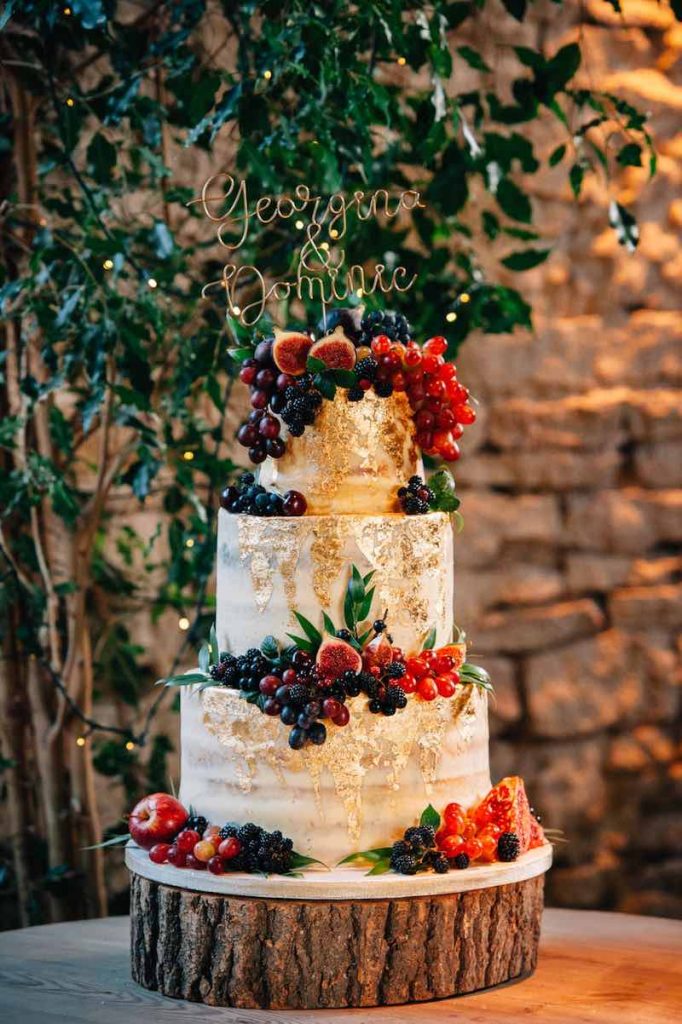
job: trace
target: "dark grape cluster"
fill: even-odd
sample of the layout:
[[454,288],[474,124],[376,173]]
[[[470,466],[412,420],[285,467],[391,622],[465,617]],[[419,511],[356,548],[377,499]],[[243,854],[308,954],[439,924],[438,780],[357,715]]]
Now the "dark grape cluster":
[[256,872],[281,874],[286,873],[292,868],[293,842],[278,830],[270,832],[250,822],[240,826],[229,824],[224,826],[219,833],[221,839],[236,838],[241,846],[240,851],[227,862],[229,870],[251,872]]
[[313,378],[311,374],[306,373],[297,379],[290,378],[291,383],[287,386],[283,393],[281,402],[277,402],[277,411],[288,428],[290,435],[296,437],[302,436],[306,427],[313,424],[323,400],[322,394],[313,385]]
[[392,845],[390,864],[393,870],[402,874],[413,875],[419,871],[431,868],[438,873],[446,873],[449,869],[449,863],[447,857],[442,853],[435,849],[435,833],[432,827],[425,825],[408,828],[404,833],[403,838]]
[[250,461],[256,464],[262,463],[267,456],[277,459],[283,455],[285,450],[285,442],[280,436],[281,425],[278,419],[268,412],[268,408],[276,413],[283,392],[291,385],[293,378],[279,372],[272,356],[273,338],[267,338],[257,345],[252,356],[243,362],[239,374],[240,380],[250,387],[250,399],[253,410],[237,432],[237,439],[248,451]]
[[424,514],[428,513],[435,498],[434,493],[420,476],[415,475],[410,478],[407,487],[401,487],[398,491],[398,498],[402,509],[407,515]]
[[300,492],[291,490],[282,495],[275,492],[268,492],[264,486],[256,483],[253,473],[244,473],[236,485],[229,485],[221,491],[220,501],[221,507],[231,513],[270,517],[277,516],[296,516],[303,515],[307,508],[307,502]]
[[393,341],[405,344],[409,341],[412,335],[412,327],[403,315],[392,311],[374,311],[364,316],[361,322],[361,332],[359,342],[359,346],[369,346],[375,336],[381,334],[385,335]]

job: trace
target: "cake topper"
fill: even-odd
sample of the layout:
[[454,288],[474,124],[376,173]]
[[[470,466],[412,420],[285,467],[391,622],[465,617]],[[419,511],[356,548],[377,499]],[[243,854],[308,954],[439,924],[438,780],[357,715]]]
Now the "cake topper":
[[[407,189],[395,194],[382,187],[370,193],[356,189],[350,198],[340,191],[326,197],[312,194],[309,185],[298,184],[293,196],[261,196],[253,202],[250,198],[246,181],[237,181],[229,172],[210,176],[203,185],[200,196],[188,202],[187,206],[200,205],[206,217],[217,225],[216,236],[219,244],[231,253],[239,250],[245,243],[253,224],[266,225],[296,217],[295,228],[304,231],[304,242],[296,252],[292,276],[270,282],[255,264],[225,263],[220,278],[205,284],[201,292],[204,297],[217,289],[224,290],[228,315],[237,319],[245,326],[254,326],[263,315],[269,303],[295,298],[320,302],[324,314],[328,306],[337,301],[344,301],[354,294],[360,297],[376,293],[407,292],[417,279],[403,266],[390,267],[378,262],[369,272],[360,264],[346,265],[345,250],[338,245],[347,233],[349,215],[354,214],[360,222],[381,216],[392,220],[402,212],[426,208],[417,189]],[[241,297],[247,288],[250,293],[245,303]]]

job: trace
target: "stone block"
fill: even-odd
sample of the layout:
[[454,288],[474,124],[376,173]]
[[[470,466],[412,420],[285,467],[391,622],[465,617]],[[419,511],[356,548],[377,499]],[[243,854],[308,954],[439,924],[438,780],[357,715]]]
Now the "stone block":
[[530,726],[533,732],[539,736],[557,738],[593,733],[634,719],[642,704],[644,692],[642,675],[628,658],[629,639],[617,630],[608,630],[595,637],[532,656],[524,662],[524,681]]
[[[481,658],[481,663],[490,674],[495,691],[489,702],[489,722],[491,736],[495,737],[503,732],[509,727],[517,724],[521,720],[523,712],[516,677],[516,668],[514,662],[510,659],[491,657]],[[475,648],[472,654],[474,663],[476,660]]]
[[622,461],[621,453],[615,448],[585,452],[569,451],[552,448],[542,448],[533,450],[502,451],[494,454],[480,453],[475,459],[462,462],[457,471],[458,484],[465,486],[483,486],[507,488],[511,490],[564,492],[578,488],[591,488],[614,487],[617,481]]
[[566,574],[568,589],[571,594],[606,592],[626,582],[632,566],[632,558],[626,555],[603,555],[597,552],[583,553],[571,553],[567,554],[566,567]]
[[456,602],[457,618],[468,628],[478,621],[483,613],[499,605],[537,604],[558,599],[563,593],[563,577],[558,571],[544,567],[526,563],[506,562],[496,569],[481,569],[474,571],[459,571],[456,576]]
[[489,613],[479,623],[475,639],[478,647],[484,652],[499,653],[521,653],[553,648],[599,632],[604,623],[604,617],[596,603],[588,599],[559,603],[549,606],[515,609]]
[[562,542],[567,546],[602,552],[641,554],[660,543],[679,543],[682,539],[682,490],[647,491],[636,488],[627,488],[620,491],[605,491],[598,494],[570,495],[567,500],[568,512]]
[[633,587],[616,590],[611,596],[609,603],[610,616],[614,625],[621,629],[632,633],[645,631],[649,629],[668,630],[675,632],[682,629],[682,584],[662,584],[654,587]]
[[633,311],[624,329],[610,328],[603,336],[595,355],[594,367],[597,380],[604,385],[626,385],[638,387],[654,387],[669,384],[679,384],[682,380],[682,324],[679,314],[672,310],[645,310]]
[[657,488],[666,487],[677,488],[682,486],[682,441],[669,441],[650,444],[644,444],[637,447],[634,458],[636,476],[638,483],[645,487]]
[[464,496],[462,511],[465,517],[465,532],[455,541],[455,565],[474,566],[489,564],[498,558],[506,542],[527,542],[537,545],[553,545],[558,542],[562,529],[558,503],[553,496],[535,495],[523,495],[512,497],[480,491],[467,491]]
[[548,876],[547,903],[552,906],[567,907],[581,909],[603,909],[612,904],[618,876],[618,861],[614,858],[608,865],[592,862],[572,867],[555,867]]

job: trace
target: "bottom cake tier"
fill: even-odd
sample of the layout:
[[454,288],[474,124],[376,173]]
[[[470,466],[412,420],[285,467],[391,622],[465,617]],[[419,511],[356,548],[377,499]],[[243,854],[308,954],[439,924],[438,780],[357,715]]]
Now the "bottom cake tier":
[[252,821],[268,829],[281,829],[293,839],[296,850],[332,866],[348,854],[388,844],[401,835],[406,823],[415,823],[428,803],[442,806],[453,801],[470,808],[490,790],[486,694],[469,685],[455,698],[415,703],[408,714],[388,718],[366,714],[353,717],[346,729],[334,731],[323,746],[292,751],[278,722],[266,716],[232,689],[186,687],[182,695],[181,718],[182,776],[180,798],[184,805],[213,822]]

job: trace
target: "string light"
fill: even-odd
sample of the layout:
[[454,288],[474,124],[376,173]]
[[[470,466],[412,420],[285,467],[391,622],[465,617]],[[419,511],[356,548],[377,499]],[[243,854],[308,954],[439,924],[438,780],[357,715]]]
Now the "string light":
[[183,459],[188,462],[193,460],[195,456],[194,457],[194,452],[190,450],[186,450],[183,454]]
[[360,287],[356,290],[356,294],[358,297],[362,297],[364,294],[364,289]]
[[330,233],[330,237],[334,238],[338,238],[339,234],[338,230],[334,229],[331,229],[329,233]]
[[108,271],[112,269],[113,269],[114,264],[112,260],[108,258],[109,259],[105,259],[102,265],[104,270]]
[[195,543],[194,539],[190,538],[188,538],[185,543],[185,546],[189,549],[193,548]]
[[76,740],[76,745],[80,747],[81,747],[85,746],[86,742],[86,738],[83,736],[79,736]]
[[63,12],[63,13],[66,17],[70,16],[72,12],[70,7],[66,6],[68,7],[64,7]]
[[263,72],[263,75],[264,79],[269,80],[272,78],[272,71],[268,69]]
[[304,228],[304,222],[300,219],[295,222],[295,225],[296,229],[301,230]]
[[397,57],[397,61],[398,65],[403,66],[406,64],[406,58],[403,56]]
[[135,743],[132,741],[127,741],[125,745],[125,749],[129,751],[132,751],[135,747]]
[[324,251],[328,251],[329,249],[329,243],[325,241],[321,243],[320,248]]
[[241,312],[241,307],[237,306],[239,305],[234,305],[231,310],[231,312],[234,316],[238,316]]
[[147,284],[150,289],[154,289],[157,287],[158,283],[153,277],[151,277],[147,280]]
[[468,293],[462,293],[459,298],[459,301],[464,304],[468,303],[470,301],[471,297]]
[[74,101],[72,97],[67,97],[66,101],[65,101],[67,106],[69,107],[73,107],[74,105]]
[[457,319],[457,315],[455,312],[451,311],[446,314],[445,320],[449,322],[453,322]]
[[190,628],[190,623],[189,619],[185,617],[181,617],[178,621],[178,628],[182,631],[186,631]]

